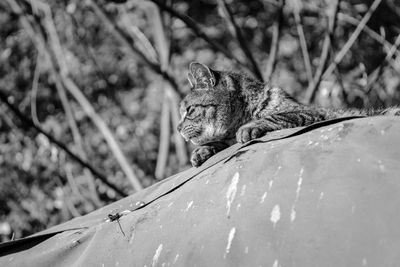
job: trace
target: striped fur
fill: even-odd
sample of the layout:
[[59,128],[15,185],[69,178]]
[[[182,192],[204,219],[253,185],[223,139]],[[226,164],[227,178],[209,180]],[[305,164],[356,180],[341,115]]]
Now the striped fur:
[[313,123],[325,120],[348,116],[400,115],[400,108],[394,108],[375,110],[337,109],[326,109],[304,105],[299,103],[288,95],[283,89],[264,84],[244,74],[222,71],[215,71],[199,63],[192,63],[190,67],[189,79],[192,86],[191,92],[182,100],[180,108],[182,117],[177,129],[187,141],[189,140],[198,147],[193,151],[191,161],[193,166],[199,166],[211,156],[236,142],[244,143],[256,138],[263,136],[269,132],[282,129],[309,125]]

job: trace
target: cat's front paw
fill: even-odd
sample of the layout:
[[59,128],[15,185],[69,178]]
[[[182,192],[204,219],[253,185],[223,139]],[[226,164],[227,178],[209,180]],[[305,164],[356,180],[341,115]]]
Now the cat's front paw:
[[258,125],[255,123],[249,123],[242,126],[237,130],[236,135],[236,139],[238,143],[245,143],[249,141],[260,137],[265,135],[266,134],[266,130],[262,126]]
[[215,148],[211,146],[202,146],[193,150],[190,161],[193,167],[198,167],[203,164],[206,160],[213,156],[216,152]]

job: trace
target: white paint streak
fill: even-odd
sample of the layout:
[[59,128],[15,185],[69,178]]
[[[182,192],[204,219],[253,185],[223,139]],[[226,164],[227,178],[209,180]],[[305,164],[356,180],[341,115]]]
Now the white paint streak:
[[277,260],[275,260],[272,266],[273,267],[278,267],[279,265],[279,261]]
[[144,205],[145,203],[142,201],[137,201],[135,204],[135,205],[140,207]]
[[271,190],[272,186],[274,181],[272,179],[270,182],[269,180],[269,185],[268,190]]
[[381,172],[385,172],[385,167],[381,160],[378,160],[379,168]]
[[278,166],[278,167],[274,174],[273,173],[273,178],[269,181],[268,186],[268,191],[270,191],[273,185],[274,181],[274,180],[282,168],[282,166]]
[[297,202],[299,197],[300,192],[303,179],[304,168],[301,168],[299,176],[299,179],[297,183],[296,196],[296,201],[294,202]]
[[321,135],[321,139],[324,140],[328,140],[329,138],[329,136],[327,135]]
[[293,206],[291,210],[290,219],[292,223],[295,219],[296,217],[296,212],[294,206]]
[[232,203],[234,201],[237,191],[237,187],[239,180],[239,174],[237,171],[232,178],[232,180],[230,186],[229,186],[226,194],[227,202],[227,216],[228,214],[229,216]]
[[367,266],[368,264],[367,260],[364,258],[362,260],[362,266]]
[[304,168],[301,168],[299,176],[299,179],[297,183],[296,194],[295,200],[293,205],[291,209],[290,219],[292,223],[294,221],[296,217],[296,213],[295,206],[298,201],[300,193],[302,183],[303,179]]
[[231,247],[233,239],[235,235],[236,229],[234,226],[230,231],[228,237],[228,239],[226,249],[225,251],[224,258],[226,258],[226,255],[229,254]]
[[192,207],[193,203],[193,201],[190,201],[187,206],[186,211],[187,211]]
[[239,204],[238,202],[236,209],[239,210],[241,206],[240,202]]
[[210,183],[209,182],[209,179],[207,179],[205,183],[206,184]]
[[178,260],[180,255],[178,254],[177,254],[174,259],[173,263],[175,264]]
[[129,244],[133,244],[133,241],[135,236],[135,232],[133,230],[132,233],[129,239],[129,243],[128,241]]
[[244,196],[244,195],[246,191],[246,185],[243,185],[241,191],[240,196]]
[[263,203],[265,200],[267,196],[267,192],[268,194],[267,190],[262,196],[260,202],[261,203]]
[[247,245],[244,252],[246,254],[248,254],[249,251],[249,247]]
[[123,210],[125,211],[121,211],[120,214],[121,215],[125,215],[130,213],[132,211],[128,210]]
[[153,267],[157,264],[158,260],[163,248],[163,244],[160,244],[157,249],[153,257],[152,265]]
[[274,228],[275,228],[276,223],[279,221],[281,216],[280,209],[279,205],[275,205],[272,210],[271,212],[271,216],[270,219],[273,224]]

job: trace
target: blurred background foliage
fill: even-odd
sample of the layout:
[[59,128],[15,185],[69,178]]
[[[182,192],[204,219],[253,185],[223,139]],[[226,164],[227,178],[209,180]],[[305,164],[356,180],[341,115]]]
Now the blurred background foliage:
[[398,47],[400,43],[400,3],[395,0],[324,0],[240,0],[236,1],[218,0],[112,0],[107,1],[85,0],[7,0],[0,3],[0,242],[25,236],[86,213],[150,185],[188,167],[188,154],[191,149],[176,133],[179,100],[189,89],[186,75],[189,62],[199,61],[217,69],[243,71],[253,76],[283,87],[302,102],[335,107],[379,107],[400,104],[400,60]]

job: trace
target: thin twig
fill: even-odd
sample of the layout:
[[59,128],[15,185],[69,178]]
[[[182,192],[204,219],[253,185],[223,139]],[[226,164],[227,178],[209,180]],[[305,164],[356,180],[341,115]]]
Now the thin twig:
[[95,13],[110,30],[111,33],[134,55],[144,62],[149,66],[151,70],[160,75],[167,81],[168,81],[177,93],[181,96],[183,96],[179,89],[178,85],[176,81],[168,71],[162,70],[160,64],[153,62],[149,59],[137,48],[133,44],[133,40],[126,34],[124,32],[109,16],[101,6],[96,3],[92,0],[88,0]]
[[67,195],[65,188],[67,188],[63,186],[63,183],[60,177],[56,175],[55,179],[54,179],[57,185],[61,190],[62,191],[62,195],[65,205],[63,205],[63,209],[64,208],[71,214],[73,218],[81,216],[80,212],[76,209],[74,204],[70,196],[72,195],[68,194]]
[[308,87],[306,91],[305,102],[309,103],[313,102],[320,83],[321,81],[322,75],[326,67],[329,56],[329,52],[330,52],[337,20],[337,16],[339,9],[341,0],[336,0],[333,5],[332,12],[329,16],[328,23],[328,30],[326,31],[324,41],[320,58],[318,67],[313,78],[312,83]]
[[31,115],[32,119],[35,124],[39,125],[40,123],[38,119],[37,112],[37,99],[38,85],[40,74],[40,68],[39,64],[40,60],[39,61],[40,55],[40,51],[37,56],[36,63],[33,80],[32,82],[31,97]]
[[246,42],[242,32],[235,19],[233,15],[232,11],[229,6],[226,2],[225,0],[218,0],[218,4],[227,23],[232,35],[233,35],[238,42],[240,47],[247,59],[250,65],[255,76],[263,82],[263,78],[260,70],[258,65],[251,52]]
[[3,92],[3,90],[0,90],[0,101],[4,103],[23,123],[25,128],[27,126],[34,129],[48,138],[50,142],[54,143],[60,148],[66,152],[67,154],[81,165],[89,169],[95,176],[121,196],[127,196],[127,194],[116,186],[108,181],[108,180],[101,172],[97,170],[86,161],[81,158],[73,152],[64,144],[58,140],[40,126],[34,124],[34,122],[25,115],[15,106],[9,101],[8,95]]
[[206,41],[211,47],[217,51],[221,52],[223,54],[228,58],[241,65],[245,67],[249,67],[245,63],[241,62],[232,52],[226,49],[220,44],[209,37],[202,28],[199,23],[195,21],[190,17],[175,10],[171,7],[167,5],[162,1],[158,0],[149,0],[157,5],[162,10],[169,13],[173,16],[179,19],[187,25],[187,27],[191,29],[194,33],[196,35]]
[[346,54],[355,42],[360,34],[361,33],[374,12],[382,1],[383,0],[375,0],[372,4],[369,9],[360,22],[360,23],[355,30],[348,40],[339,52],[338,52],[333,61],[324,72],[323,77],[324,79],[330,76],[331,72],[334,70],[335,66],[339,64],[342,60]]
[[[111,150],[124,171],[129,179],[130,176],[132,184],[136,190],[140,190],[142,187],[131,169],[110,130],[102,119],[95,111],[93,107],[83,94],[74,81],[67,76],[62,76],[57,72],[55,72],[57,79],[62,79],[64,85],[79,103],[85,112],[93,122],[97,126],[109,145]],[[57,69],[57,64],[53,55],[49,52],[50,50],[47,46],[45,39],[41,32],[35,31],[19,5],[15,0],[7,0],[14,13],[18,14],[21,24],[26,31],[39,51],[44,51],[49,59],[50,64],[53,69]]]
[[365,88],[365,92],[368,94],[369,94],[373,86],[378,79],[380,77],[384,67],[393,57],[400,45],[400,34],[399,34],[396,39],[394,43],[388,52],[385,58],[379,66],[374,70],[370,76],[371,78],[369,79],[367,84]]
[[[366,25],[363,29],[363,31],[369,35],[369,36],[382,45],[383,45],[387,52],[393,47],[393,44],[392,44],[385,39],[378,33]],[[338,21],[341,21],[349,23],[353,25],[353,26],[357,26],[360,22],[361,21],[356,18],[352,17],[346,14],[339,12],[338,15]],[[400,55],[399,49],[398,48],[395,52],[396,56],[399,57]],[[392,64],[392,68],[396,68],[393,66]]]
[[165,71],[169,68],[170,60],[170,54],[171,50],[170,43],[166,35],[165,30],[163,19],[159,10],[158,6],[153,3],[149,3],[149,7],[146,9],[148,18],[152,19],[153,35],[154,40],[158,53],[158,61],[162,70]]
[[[50,68],[52,73],[55,81],[55,85],[63,107],[69,126],[71,130],[74,142],[77,148],[77,151],[80,157],[87,160],[87,156],[84,150],[83,145],[82,138],[80,133],[70,104],[61,79],[57,79],[56,71],[54,68]],[[35,4],[44,12],[45,16],[45,26],[49,36],[49,41],[54,54],[60,68],[60,73],[65,75],[69,75],[69,69],[64,54],[62,50],[61,43],[58,36],[49,6],[41,2],[34,0],[30,0],[39,3]],[[96,187],[94,182],[94,178],[91,174],[90,171],[84,168],[85,177],[87,178],[87,183],[90,190],[90,196],[93,201],[97,207],[101,207],[101,203],[97,193]],[[45,53],[44,51],[40,51],[40,54]]]
[[285,0],[280,0],[279,3],[278,16],[276,20],[274,22],[272,28],[273,26],[273,34],[270,48],[269,55],[266,67],[265,80],[266,81],[270,81],[273,73],[275,69],[277,56],[279,48],[279,43],[280,35],[283,19],[283,9],[285,2]]
[[[180,115],[178,110],[179,104],[180,99],[178,94],[168,85],[166,88],[166,95],[169,102],[169,108],[171,115],[170,114],[172,128],[174,139],[175,152],[178,159],[178,164],[179,168],[185,166],[188,162],[187,145],[183,138],[176,129],[179,123]],[[164,29],[167,29],[166,38],[170,39],[169,40],[170,52],[172,51],[171,48],[173,44],[174,39],[172,37],[172,17],[169,13],[164,13],[164,17],[160,16],[164,19],[162,21],[165,26]],[[170,0],[166,2],[170,7],[174,0]],[[172,55],[170,53],[170,58]]]
[[128,11],[127,13],[124,7],[119,10],[123,13],[121,19],[127,31],[131,36],[132,39],[137,43],[138,49],[140,49],[142,53],[147,55],[146,56],[153,62],[157,62],[157,53],[153,46],[149,40],[141,30],[135,25],[134,26],[132,22],[128,17]]
[[[136,176],[111,131],[101,117],[96,112],[91,104],[73,80],[69,76],[69,71],[64,57],[62,52],[60,43],[55,42],[58,49],[54,50],[49,48],[45,40],[44,34],[41,32],[35,32],[27,19],[26,20],[25,27],[30,34],[33,40],[37,40],[43,45],[38,45],[37,50],[42,49],[50,59],[49,61],[52,66],[54,76],[56,80],[61,80],[63,85],[77,101],[85,112],[102,134],[110,148],[118,163],[135,190],[138,191],[143,188],[137,176]],[[16,6],[16,12],[22,20],[25,19],[25,15],[20,7]],[[51,16],[49,7],[47,11]],[[60,72],[54,71],[60,68]],[[58,51],[58,55],[53,54]],[[52,54],[48,51],[54,52]],[[53,31],[55,31],[54,27]],[[15,0],[8,0],[11,1]]]
[[[82,159],[87,160],[87,156],[85,152],[84,153],[82,138],[77,126],[75,118],[73,114],[72,109],[70,104],[62,82],[54,69],[51,69],[55,81],[55,85],[62,104],[63,108],[65,112],[68,123],[71,130],[74,142],[77,148],[77,153]],[[97,207],[101,207],[101,203],[97,193],[96,187],[94,182],[94,178],[88,170],[84,167],[84,173],[87,179],[88,188],[90,189],[90,196],[93,201]]]
[[[337,65],[336,66],[334,70],[335,75],[338,86],[339,85],[342,95],[342,100],[343,100],[345,105],[347,105],[349,104],[348,99],[348,92],[346,91],[346,87],[345,87],[343,79],[339,69]],[[334,50],[332,46],[331,47],[331,54],[334,54]]]
[[[161,131],[160,134],[159,145],[155,175],[156,179],[163,179],[166,175],[166,166],[167,166],[169,150],[171,138],[171,113],[170,111],[172,107],[169,98],[169,92],[174,91],[168,83],[165,87],[160,121],[160,127]],[[170,63],[171,43],[166,34],[164,24],[163,18],[157,5],[151,2],[151,6],[147,9],[149,19],[152,18],[152,23],[155,43],[159,56],[159,61],[161,65],[161,69],[164,70],[170,68]]]
[[300,14],[300,1],[293,1],[294,8],[293,9],[294,16],[297,30],[299,38],[300,45],[302,53],[308,81],[309,84],[311,84],[313,79],[312,75],[312,71],[310,57],[308,51],[307,44],[302,24],[302,20]]
[[74,196],[75,195],[83,203],[87,202],[86,201],[85,197],[82,195],[73,176],[72,171],[73,165],[69,162],[66,161],[65,153],[61,153],[63,154],[60,154],[60,163],[64,165],[64,169],[65,175],[67,179],[67,182]]
[[109,129],[107,125],[94,109],[90,102],[86,99],[81,90],[80,90],[72,79],[68,77],[64,77],[63,82],[68,90],[74,97],[79,103],[85,112],[91,119],[98,128],[103,135],[110,148],[119,164],[129,180],[133,187],[137,191],[143,189],[138,177],[134,173],[131,167],[126,158],[122,152],[117,142]]
[[165,174],[165,170],[167,163],[169,150],[170,138],[170,109],[169,105],[170,103],[167,98],[165,91],[162,103],[162,107],[160,123],[160,136],[158,154],[157,159],[157,163],[155,171],[155,177],[160,180],[164,178]]

